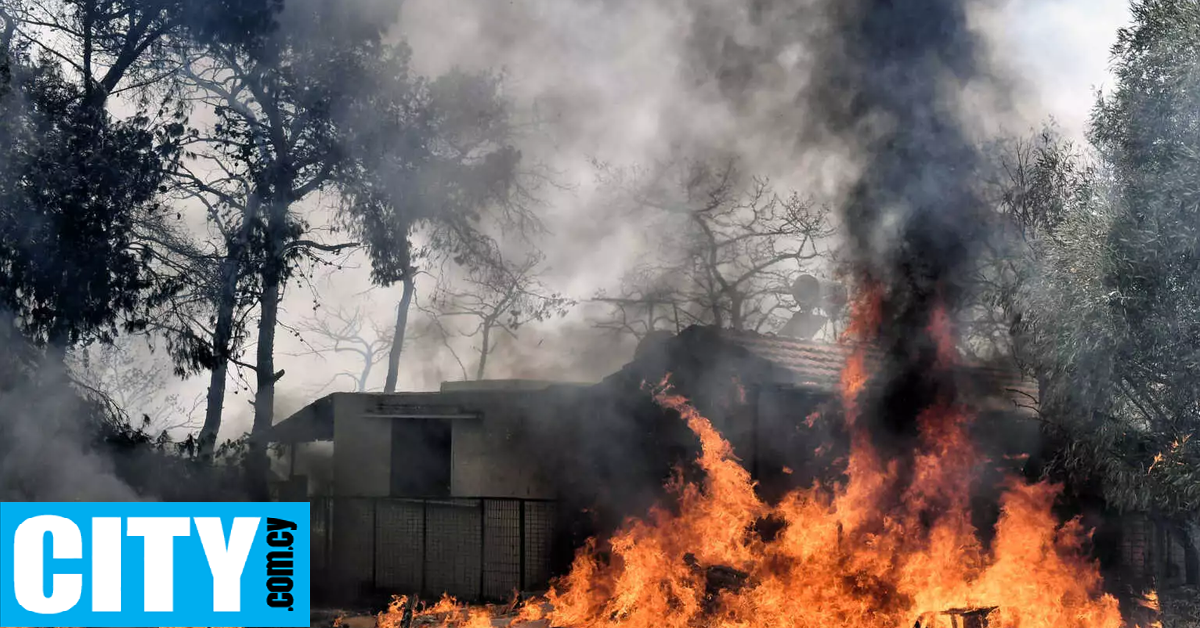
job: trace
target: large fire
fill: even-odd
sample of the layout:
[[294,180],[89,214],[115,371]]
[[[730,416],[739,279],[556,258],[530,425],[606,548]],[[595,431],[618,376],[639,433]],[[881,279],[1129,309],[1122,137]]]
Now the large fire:
[[[1084,551],[1088,534],[1077,520],[1061,524],[1051,512],[1058,491],[1055,486],[1009,478],[1000,497],[1001,515],[986,549],[972,524],[968,504],[977,457],[966,431],[972,414],[954,399],[944,399],[925,410],[919,420],[920,435],[908,474],[878,456],[859,417],[859,399],[870,376],[865,349],[848,359],[840,383],[851,446],[844,484],[795,490],[773,506],[759,499],[750,475],[712,424],[685,399],[661,384],[654,393],[658,403],[679,413],[703,445],[698,465],[705,474],[698,484],[675,480],[670,488],[678,500],[677,508],[656,508],[644,519],[630,521],[604,545],[594,542],[579,552],[570,571],[544,599],[521,605],[515,621],[546,620],[552,626],[579,628],[754,628],[911,628],[1117,628],[1123,624],[1116,599],[1103,592],[1098,567]],[[878,300],[869,296],[856,304],[848,340],[869,341],[878,316]],[[950,369],[956,357],[949,317],[938,311],[927,330],[939,344],[939,368]],[[474,628],[490,626],[490,614],[482,609],[457,609],[447,600],[431,611]],[[400,624],[402,602],[378,618],[381,628]],[[765,533],[764,521],[775,521],[776,534]]]

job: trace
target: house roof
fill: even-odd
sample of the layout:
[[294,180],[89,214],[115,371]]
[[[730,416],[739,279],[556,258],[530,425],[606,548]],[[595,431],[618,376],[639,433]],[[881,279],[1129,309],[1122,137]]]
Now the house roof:
[[[694,326],[686,329],[667,342],[702,345],[713,342],[742,352],[769,365],[777,383],[834,391],[838,387],[842,369],[857,346],[851,343],[831,343],[767,334],[702,326]],[[1038,394],[1037,381],[1026,377],[1016,368],[1004,368],[991,365],[966,363],[963,371],[974,380],[1005,392],[1014,406],[1030,410],[1037,405]],[[867,359],[877,361],[883,356],[879,350],[870,350]]]
[[331,441],[333,437],[333,408],[335,395],[339,393],[334,393],[321,398],[308,405],[281,421],[274,424],[269,431],[269,438],[270,442],[289,443],[296,443],[322,441]]
[[508,392],[531,391],[544,391],[551,388],[584,388],[593,384],[575,382],[550,380],[512,379],[486,379],[484,380],[452,381],[442,382],[439,392]]
[[585,385],[511,380],[499,380],[446,385],[438,392],[362,393],[333,393],[315,401],[271,427],[268,437],[270,441],[286,443],[334,440],[334,414],[350,417],[361,417],[393,419],[465,420],[481,418],[486,410],[502,404],[514,404],[538,395],[553,396],[563,392],[584,389]]
[[[408,393],[335,393],[318,400],[272,428],[272,440],[283,442],[301,442],[333,439],[334,398],[355,398],[355,413],[364,416],[396,418],[463,418],[476,415],[484,408],[503,398],[523,399],[532,394],[585,390],[591,385],[524,381],[497,381],[445,385],[440,392]],[[771,383],[830,391],[837,390],[842,369],[856,346],[850,344],[828,343],[782,336],[701,326],[692,326],[662,341],[664,345],[684,349],[703,367],[731,352],[740,360],[749,358],[766,367]],[[1018,370],[969,363],[963,371],[990,390],[1002,390],[1008,398],[998,400],[1004,408],[1032,412],[1038,397],[1037,382],[1024,377]],[[625,373],[648,356],[641,355],[618,373]],[[872,350],[868,358],[878,360],[881,353]]]
[[824,387],[836,387],[842,370],[853,349],[850,345],[817,342],[754,332],[723,329],[716,332],[720,340],[744,349],[756,357],[763,359],[791,374],[796,384]]

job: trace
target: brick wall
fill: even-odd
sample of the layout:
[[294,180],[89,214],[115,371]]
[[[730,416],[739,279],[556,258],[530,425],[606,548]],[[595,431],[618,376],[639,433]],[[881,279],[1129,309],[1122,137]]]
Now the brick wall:
[[[1127,515],[1120,520],[1121,534],[1120,562],[1118,566],[1120,579],[1132,586],[1167,588],[1186,584],[1186,569],[1187,550],[1183,536],[1173,527],[1156,521],[1144,515]],[[1193,542],[1200,536],[1193,533]]]

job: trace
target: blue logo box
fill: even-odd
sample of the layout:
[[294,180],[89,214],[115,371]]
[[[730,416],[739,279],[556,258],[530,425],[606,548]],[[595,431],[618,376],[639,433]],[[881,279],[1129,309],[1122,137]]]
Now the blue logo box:
[[308,503],[158,503],[79,503],[0,503],[0,627],[305,627],[310,625],[310,519]]

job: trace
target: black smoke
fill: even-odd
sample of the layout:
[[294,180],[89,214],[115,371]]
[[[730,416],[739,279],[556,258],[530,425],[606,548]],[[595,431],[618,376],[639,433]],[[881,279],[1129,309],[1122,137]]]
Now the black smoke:
[[876,439],[883,452],[898,455],[913,449],[918,414],[954,385],[934,368],[938,348],[928,327],[936,308],[944,306],[951,314],[968,299],[972,259],[984,236],[983,205],[975,179],[982,156],[963,124],[958,96],[967,83],[993,79],[984,59],[982,40],[970,27],[967,0],[854,0],[834,4],[832,36],[824,43],[811,85],[813,130],[856,144],[862,170],[844,202],[844,228],[850,273],[860,288],[875,287],[882,295],[882,319],[877,342],[887,357],[864,414],[876,423]]
[[[797,137],[796,154],[827,148],[854,155],[860,169],[842,204],[848,268],[858,286],[880,286],[883,320],[876,342],[886,357],[874,380],[863,411],[878,450],[888,457],[908,460],[917,449],[917,417],[944,395],[955,397],[961,374],[936,370],[937,344],[927,328],[938,306],[952,314],[969,301],[974,257],[984,243],[986,206],[976,185],[983,155],[964,122],[958,99],[969,83],[1003,81],[987,63],[982,36],[970,28],[968,0],[751,0],[746,3],[697,2],[692,8],[683,72],[697,94],[716,97],[754,127],[775,120],[777,134]],[[661,485],[675,462],[695,457],[675,445],[695,440],[674,417],[658,423],[660,412],[639,388],[641,381],[657,381],[687,359],[675,358],[655,366],[643,358],[643,370],[607,382],[617,390],[577,406],[587,408],[587,418],[556,422],[579,432],[547,439],[572,446],[539,446],[543,460],[559,453],[567,459],[546,463],[559,470],[565,496],[581,496],[586,505],[617,515],[599,525],[603,531],[662,498]],[[705,355],[695,366],[717,380],[716,356]],[[812,460],[776,461],[801,470]],[[688,393],[711,388],[703,385],[679,388]],[[797,408],[799,422],[813,408]],[[977,394],[995,393],[978,384]],[[795,432],[795,421],[780,430]]]

